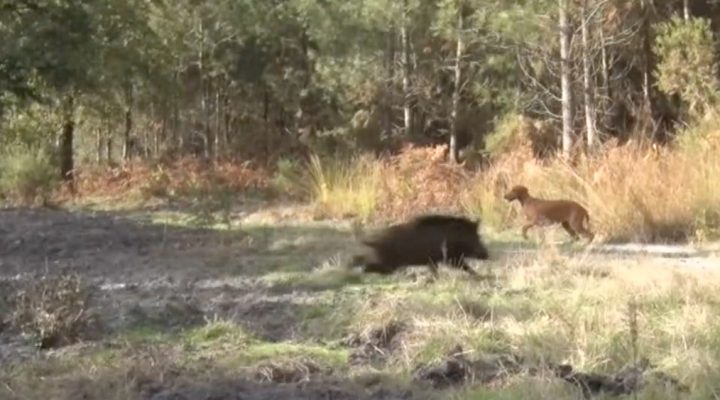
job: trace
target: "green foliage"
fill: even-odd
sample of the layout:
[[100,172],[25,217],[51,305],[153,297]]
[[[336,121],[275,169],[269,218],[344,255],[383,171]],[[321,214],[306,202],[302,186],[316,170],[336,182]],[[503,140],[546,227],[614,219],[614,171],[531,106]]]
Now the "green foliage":
[[[112,140],[111,151],[130,141],[154,157],[156,153],[213,154],[215,136],[228,140],[217,142],[219,155],[255,155],[262,152],[295,152],[300,132],[313,131],[311,149],[320,153],[382,151],[398,140],[393,135],[404,125],[402,107],[405,96],[410,96],[418,139],[446,140],[454,81],[453,68],[457,36],[464,39],[459,120],[472,120],[457,127],[463,147],[470,137],[481,140],[493,127],[493,118],[515,110],[545,115],[558,113],[557,2],[553,0],[519,1],[478,0],[329,2],[314,0],[291,0],[282,2],[217,0],[202,2],[174,2],[135,0],[56,0],[28,2],[1,2],[0,27],[0,117],[40,100],[56,107],[70,93],[81,113],[75,113],[77,136],[73,146],[81,155],[98,154],[106,139]],[[668,21],[658,25],[659,87],[668,94],[680,94],[692,112],[712,102],[717,87],[709,22],[697,18],[687,23],[669,18],[671,7],[657,7],[649,22]],[[644,34],[637,30],[644,10],[633,2],[595,2],[591,36],[598,95],[605,95],[598,26],[602,26],[613,67],[642,65]],[[404,77],[400,26],[408,26],[409,76]],[[373,123],[359,128],[347,125],[359,111],[373,114]],[[638,84],[607,89],[620,97],[637,98]],[[569,10],[574,25],[582,19],[575,4]],[[579,68],[579,49],[573,48],[571,63]],[[606,102],[598,101],[598,115],[605,115]],[[463,30],[458,32],[458,14],[463,16]],[[611,86],[623,81],[618,77]]]
[[720,132],[717,128],[716,120],[708,115],[707,117],[695,120],[691,124],[681,131],[675,136],[674,141],[680,151],[689,156],[703,154],[720,150]]
[[486,149],[489,154],[496,156],[524,148],[531,148],[534,154],[539,156],[545,154],[550,150],[555,147],[556,140],[556,136],[547,124],[538,120],[533,121],[532,119],[516,113],[508,113],[502,117],[496,126],[494,131],[486,137]]
[[720,216],[715,207],[720,191],[714,183],[715,177],[719,173],[716,155],[720,148],[720,130],[718,130],[715,118],[710,113],[703,118],[697,119],[687,127],[676,135],[675,142],[679,154],[698,171],[701,178],[699,184],[699,195],[692,208],[693,215],[694,237],[699,241],[705,241],[714,240],[720,237]]
[[303,195],[307,193],[308,189],[307,185],[304,184],[304,179],[302,167],[298,162],[292,159],[282,158],[277,161],[275,174],[274,174],[272,183],[275,189],[286,195]]
[[44,147],[50,144],[53,135],[61,125],[61,116],[51,108],[36,104],[21,108],[21,107],[14,108],[12,113],[8,113],[5,123],[0,125],[2,132],[0,136],[0,145],[5,146],[22,145],[31,148],[37,148]]
[[2,22],[5,29],[1,30],[3,46],[9,57],[25,76],[40,78],[54,88],[60,90],[89,87],[92,83],[93,71],[90,67],[97,58],[99,47],[95,37],[98,28],[95,10],[102,2],[91,0],[80,2],[62,0],[18,5],[12,13],[3,12]]
[[655,51],[660,60],[657,68],[658,86],[665,93],[671,95],[679,95],[686,104],[691,115],[700,114],[716,101],[720,84],[717,77],[717,64],[715,60],[715,49],[710,20],[699,18],[693,18],[688,21],[675,17],[670,21],[659,24],[657,28],[658,34],[655,45]]
[[523,119],[514,114],[504,115],[494,131],[486,137],[486,148],[487,152],[493,155],[498,155],[516,148],[522,144],[527,139],[524,137],[525,131],[525,125]]
[[47,202],[58,182],[58,175],[52,158],[49,152],[44,148],[39,149],[21,145],[16,145],[5,149],[0,157],[0,195],[10,200],[28,204],[39,202],[43,204]]
[[716,207],[709,207],[700,209],[696,212],[694,224],[695,229],[694,236],[699,242],[704,242],[716,240],[720,237],[720,213],[714,209]]

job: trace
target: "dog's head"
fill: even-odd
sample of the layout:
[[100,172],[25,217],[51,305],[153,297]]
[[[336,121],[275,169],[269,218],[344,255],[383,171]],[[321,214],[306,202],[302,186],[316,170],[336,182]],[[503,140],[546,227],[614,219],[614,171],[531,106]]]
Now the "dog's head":
[[528,189],[524,186],[520,185],[515,185],[506,195],[505,193],[504,198],[508,201],[518,200],[522,202],[529,197],[529,193]]

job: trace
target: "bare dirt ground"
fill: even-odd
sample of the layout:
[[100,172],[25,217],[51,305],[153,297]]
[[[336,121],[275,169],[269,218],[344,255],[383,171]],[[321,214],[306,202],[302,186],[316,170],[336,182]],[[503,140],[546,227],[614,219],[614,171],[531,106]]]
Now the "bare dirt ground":
[[[258,227],[229,232],[154,224],[142,216],[107,213],[80,213],[64,211],[15,209],[0,211],[0,279],[22,281],[38,274],[77,271],[104,291],[103,301],[113,310],[113,318],[122,319],[131,314],[161,312],[157,308],[187,308],[177,318],[183,321],[198,321],[197,317],[188,319],[188,313],[192,314],[235,318],[248,323],[253,332],[273,340],[281,340],[291,334],[287,327],[295,314],[294,309],[308,300],[301,294],[278,294],[260,277],[271,272],[313,268],[335,255],[349,237],[349,233],[321,226],[300,228],[284,227],[274,229]],[[118,330],[124,321],[105,321]],[[167,314],[162,319],[172,320]]]
[[[305,311],[317,301],[320,295],[316,289],[285,288],[267,275],[311,270],[346,252],[352,245],[352,235],[348,229],[325,223],[265,226],[253,223],[253,215],[245,215],[238,229],[224,231],[176,226],[153,223],[150,215],[102,212],[77,212],[37,209],[8,209],[0,211],[0,282],[21,282],[42,274],[77,272],[102,289],[97,304],[105,336],[129,331],[150,324],[169,330],[198,326],[213,318],[232,320],[254,335],[268,342],[281,342],[295,339]],[[372,390],[333,378],[289,385],[266,385],[236,377],[193,383],[180,379],[136,391],[138,398],[159,399],[245,399],[297,398],[372,399],[425,398],[423,392],[387,387],[376,387]],[[650,258],[660,265],[711,268],[718,265],[711,253],[686,246],[675,246],[605,245],[586,250],[586,256],[611,259]],[[0,332],[0,364],[19,363],[40,357],[39,353],[15,335]],[[514,257],[534,251],[520,244],[504,243],[495,247],[495,255],[500,258]],[[65,393],[91,398],[79,382]]]

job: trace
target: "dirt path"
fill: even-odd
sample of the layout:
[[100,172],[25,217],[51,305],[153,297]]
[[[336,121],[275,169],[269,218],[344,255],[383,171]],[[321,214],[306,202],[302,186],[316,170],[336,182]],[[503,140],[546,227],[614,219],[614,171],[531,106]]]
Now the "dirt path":
[[[129,219],[127,214],[98,212],[88,213],[48,210],[6,209],[0,211],[0,275],[3,279],[38,272],[70,268],[100,281],[130,284],[164,285],[163,280],[194,280],[257,275],[262,263],[277,262],[284,254],[294,254],[310,248],[319,254],[308,261],[322,262],[324,257],[330,257],[350,246],[351,235],[346,227],[338,228],[327,222],[293,226],[286,223],[276,228],[250,228],[228,233],[214,230],[153,224],[147,215]],[[701,249],[688,245],[631,244],[595,245],[583,250],[573,250],[608,259],[649,257],[668,260],[668,265],[713,266],[717,246]],[[536,250],[520,243],[502,247],[501,256],[516,254],[529,254]],[[255,214],[243,215],[243,222],[256,220]]]

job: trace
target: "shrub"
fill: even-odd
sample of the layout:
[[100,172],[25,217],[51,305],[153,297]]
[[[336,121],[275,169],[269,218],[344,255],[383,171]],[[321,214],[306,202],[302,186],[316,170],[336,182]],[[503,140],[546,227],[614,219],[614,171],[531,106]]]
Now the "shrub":
[[686,104],[688,113],[692,116],[701,115],[707,107],[716,102],[720,83],[717,78],[717,65],[715,61],[715,47],[712,30],[709,19],[696,18],[686,21],[676,15],[671,21],[663,23],[658,26],[658,34],[655,46],[655,51],[659,58],[658,73],[658,88],[668,95],[679,95]]
[[64,274],[55,276],[46,276],[31,281],[17,292],[12,300],[14,310],[11,317],[11,323],[24,334],[34,337],[39,348],[50,348],[70,344],[82,338],[86,334],[94,319],[89,310],[89,305],[94,287],[86,283],[79,275],[71,274]]
[[19,145],[10,147],[2,156],[0,160],[0,194],[9,199],[27,204],[39,202],[46,203],[59,181],[57,171],[49,152],[44,149],[34,149]]
[[56,130],[62,123],[62,115],[55,108],[36,103],[20,109],[15,109],[12,115],[3,120],[2,129],[2,134],[0,137],[0,145],[3,148],[10,146],[22,145],[31,148],[39,148],[50,144],[51,135],[47,134]]
[[306,195],[308,191],[308,185],[305,184],[302,167],[293,159],[286,158],[282,158],[277,161],[276,168],[271,181],[272,187],[276,190],[291,197],[294,196]]
[[557,136],[549,123],[539,120],[535,120],[515,113],[511,113],[504,116],[499,122],[495,130],[486,137],[486,149],[490,155],[496,157],[508,153],[512,153],[522,151],[530,152],[538,157],[543,157],[551,153],[551,151],[557,147]]

